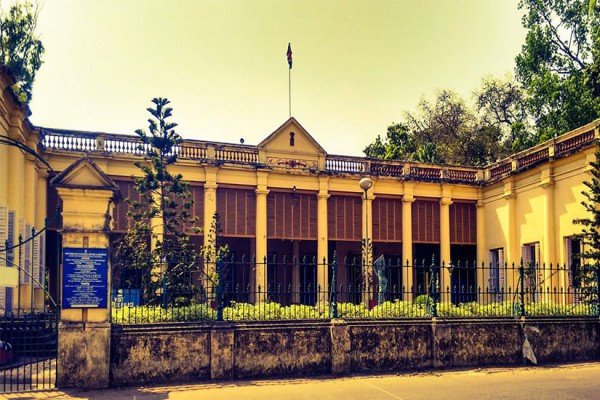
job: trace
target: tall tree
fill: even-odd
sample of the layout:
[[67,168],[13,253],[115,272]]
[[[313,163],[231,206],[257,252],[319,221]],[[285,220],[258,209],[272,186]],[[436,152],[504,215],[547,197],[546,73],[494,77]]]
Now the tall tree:
[[149,136],[142,128],[136,131],[142,142],[141,148],[145,155],[144,161],[134,163],[141,171],[141,176],[135,178],[135,188],[140,197],[139,201],[129,201],[132,207],[129,217],[133,223],[133,227],[126,235],[120,249],[120,260],[124,267],[139,270],[142,276],[144,293],[147,301],[155,302],[161,299],[156,295],[161,287],[169,290],[169,297],[172,301],[178,295],[177,302],[189,301],[195,289],[191,274],[197,265],[198,257],[187,232],[197,230],[192,226],[196,220],[191,214],[193,201],[190,197],[189,184],[183,180],[181,174],[172,174],[170,168],[177,160],[176,146],[182,142],[182,138],[175,131],[176,123],[168,121],[172,114],[172,108],[168,107],[169,100],[157,97],[151,101],[155,107],[147,109],[153,118],[148,119],[149,125]]
[[589,190],[582,192],[586,199],[582,203],[588,213],[588,217],[574,220],[574,223],[582,225],[582,232],[579,236],[584,246],[580,257],[582,261],[576,279],[581,282],[582,292],[585,302],[593,304],[599,304],[598,292],[598,288],[600,268],[600,210],[597,205],[600,204],[600,148],[596,153],[596,161],[591,163],[593,169],[591,170],[592,180],[583,182]]
[[385,138],[377,137],[375,141],[366,147],[364,151],[367,156],[379,158],[408,160],[433,163],[443,163],[467,165],[482,165],[494,160],[501,154],[499,143],[501,134],[499,129],[483,125],[477,116],[462,98],[453,92],[446,90],[439,92],[433,102],[423,99],[419,104],[417,112],[413,113],[405,113],[404,121],[389,126]]
[[41,66],[44,49],[43,44],[35,32],[40,9],[27,0],[25,1],[17,1],[9,8],[8,12],[0,8],[0,63],[6,67],[16,81],[12,88],[19,101],[26,103],[30,101],[32,93],[32,86],[37,72]]
[[475,91],[475,104],[483,125],[500,129],[502,153],[497,155],[501,157],[523,150],[535,144],[536,139],[532,133],[533,130],[526,106],[527,96],[522,85],[516,81],[513,76],[509,75],[503,78],[489,77],[483,79],[480,88]]
[[599,24],[598,14],[589,12],[592,5],[589,0],[520,0],[519,7],[524,10],[523,25],[528,31],[521,53],[516,58],[517,77],[529,92],[528,108],[535,121],[539,141],[545,140],[590,122],[598,117],[598,97],[594,96],[587,75],[589,71],[588,66],[593,59],[594,33]]

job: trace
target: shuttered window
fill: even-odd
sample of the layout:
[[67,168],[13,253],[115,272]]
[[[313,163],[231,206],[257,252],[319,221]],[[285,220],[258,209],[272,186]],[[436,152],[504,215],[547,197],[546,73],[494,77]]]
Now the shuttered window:
[[113,215],[114,219],[113,230],[120,233],[127,232],[131,227],[131,223],[128,221],[127,214],[131,207],[126,201],[128,198],[134,201],[139,201],[139,194],[134,187],[135,185],[133,181],[129,180],[118,180],[114,179],[115,184],[118,186],[123,200],[115,206]]
[[372,233],[374,241],[391,242],[402,242],[402,200],[398,198],[388,198],[376,197],[372,203]]
[[[6,243],[8,239],[8,207],[0,204],[0,249],[5,249]],[[0,252],[0,266],[5,266],[6,262],[3,258],[7,256],[5,252]]]
[[22,263],[23,274],[21,274],[21,284],[30,284],[32,271],[31,264],[31,257],[32,253],[31,250],[32,242],[27,240],[31,237],[31,230],[30,225],[24,225],[24,219],[20,218],[19,223],[20,229],[23,245],[19,247],[22,255],[23,265]]
[[38,264],[39,262],[38,273],[39,273],[38,280],[40,287],[38,288],[45,288],[46,266],[45,258],[46,256],[45,250],[46,248],[46,241],[45,243],[46,236],[46,232],[44,232],[38,236],[39,244],[38,251],[39,249],[38,258]]
[[310,240],[317,240],[317,200],[316,193],[297,193],[279,192],[271,191],[267,197],[267,226],[268,238],[279,239]]
[[217,188],[217,212],[219,213],[221,229],[224,236],[247,237],[254,237],[256,226],[256,198],[254,190],[245,189],[223,188]]
[[12,287],[7,287],[5,290],[5,312],[8,313],[12,313],[14,308],[14,288]]
[[456,202],[456,201],[451,204],[449,209],[450,215],[450,241],[454,244],[477,244],[477,229],[476,204],[471,202]]
[[414,243],[440,243],[440,209],[439,200],[426,200],[420,199],[412,202],[412,234]]
[[30,241],[32,248],[31,258],[32,270],[32,277],[33,283],[35,288],[41,288],[39,280],[40,272],[40,236],[35,236],[31,242]]
[[360,196],[342,195],[331,195],[328,200],[327,209],[328,207],[328,235],[330,240],[339,240],[360,241],[362,238],[362,200]]
[[[198,228],[204,228],[204,190],[203,186],[195,186],[189,185],[190,197],[193,201],[193,205],[191,209],[192,218],[199,218],[193,225],[193,227]],[[195,233],[187,232],[190,234],[197,234]]]
[[62,219],[57,216],[57,207],[61,204],[61,200],[55,187],[48,184],[47,187],[47,199],[46,212],[48,219],[48,230],[56,230],[61,228],[61,223]]
[[15,243],[16,229],[16,216],[15,211],[9,211],[8,216],[8,236],[7,265],[10,266],[14,266],[15,260],[15,256],[16,252],[14,247]]

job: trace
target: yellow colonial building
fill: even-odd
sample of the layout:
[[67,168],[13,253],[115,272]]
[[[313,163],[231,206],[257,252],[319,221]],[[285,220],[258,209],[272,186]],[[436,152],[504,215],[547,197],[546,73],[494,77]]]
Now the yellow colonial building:
[[[259,288],[284,285],[327,288],[332,278],[331,264],[336,256],[339,285],[352,285],[373,272],[348,267],[363,255],[365,239],[373,243],[366,264],[383,256],[387,264],[404,266],[388,276],[389,284],[400,288],[404,299],[410,299],[429,279],[426,272],[416,270],[416,265],[483,263],[493,268],[473,269],[453,277],[451,268],[440,269],[441,286],[454,286],[453,278],[479,288],[515,287],[515,275],[502,269],[504,263],[563,264],[568,267],[555,276],[538,276],[540,286],[551,278],[553,286],[564,288],[574,285],[570,272],[574,254],[582,248],[574,236],[582,230],[572,219],[587,216],[581,203],[599,135],[600,120],[483,168],[453,166],[341,156],[328,153],[298,121],[291,117],[256,146],[189,140],[177,147],[178,160],[173,169],[191,183],[193,213],[204,233],[209,232],[213,214],[219,212],[223,237],[233,255],[248,262],[238,264],[228,277],[232,286]],[[85,156],[119,187],[122,197],[136,198],[132,177],[140,172],[132,163],[141,159],[137,136],[35,127],[28,120],[28,110],[17,104],[8,91],[9,81],[4,75],[0,79],[4,91],[0,97],[0,134],[39,153],[41,160],[19,147],[0,145],[0,248],[9,247],[0,253],[0,308],[7,311],[44,306],[44,286],[53,298],[57,297],[61,234],[60,220],[54,218],[60,199],[49,181]],[[117,240],[128,230],[127,203],[121,202],[108,212],[112,219],[112,240]],[[198,249],[209,242],[209,235],[193,234],[192,239]],[[286,263],[255,262],[284,257],[294,260]],[[86,205],[81,203],[80,208],[68,211],[86,217]],[[285,301],[289,303],[305,302],[298,294]],[[49,229],[38,235],[47,220]],[[309,268],[306,259],[317,260]]]

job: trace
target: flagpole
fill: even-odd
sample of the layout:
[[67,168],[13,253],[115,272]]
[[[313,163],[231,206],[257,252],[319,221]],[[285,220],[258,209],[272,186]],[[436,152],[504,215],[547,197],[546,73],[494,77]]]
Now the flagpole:
[[286,53],[289,69],[288,76],[288,80],[289,108],[289,118],[291,118],[291,78],[292,60],[292,56],[291,43],[288,43],[287,53]]

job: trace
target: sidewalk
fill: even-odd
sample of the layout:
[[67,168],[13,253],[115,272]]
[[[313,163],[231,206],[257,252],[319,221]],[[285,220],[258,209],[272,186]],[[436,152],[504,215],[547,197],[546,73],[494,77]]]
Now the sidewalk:
[[331,378],[265,380],[143,387],[132,387],[91,391],[67,390],[4,395],[8,399],[123,399],[146,400],[179,399],[237,399],[252,400],[275,399],[306,400],[355,399],[392,400],[426,399],[463,400],[467,398],[486,399],[596,399],[600,397],[600,362],[545,367],[493,368],[458,371],[436,371],[390,375]]

